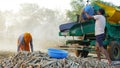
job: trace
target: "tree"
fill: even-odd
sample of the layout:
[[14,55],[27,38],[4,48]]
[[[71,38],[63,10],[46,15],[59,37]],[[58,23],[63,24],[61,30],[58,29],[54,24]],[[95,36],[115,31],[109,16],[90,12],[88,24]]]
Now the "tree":
[[117,7],[120,11],[120,6],[118,6]]
[[13,13],[11,12],[13,11],[5,12],[4,14],[6,18],[7,23],[9,23],[12,25],[7,26],[7,30],[9,34],[10,32],[12,36],[13,34],[14,36],[27,31],[34,33],[36,33],[33,35],[37,36],[37,38],[42,36],[42,37],[46,36],[45,37],[49,36],[53,38],[55,38],[50,35],[53,35],[58,37],[58,28],[61,23],[66,22],[66,15],[57,10],[54,10],[46,8],[42,8],[38,6],[38,4],[37,4],[26,3],[22,4],[20,9],[19,12]]
[[58,15],[59,15],[58,11],[56,11],[49,9],[45,8],[41,8],[36,4],[24,3],[26,4],[22,4],[21,7],[21,8],[18,14],[18,17],[15,18],[18,20],[19,28],[23,29],[27,31],[28,30],[32,30],[37,29],[33,27],[40,27],[41,24],[50,23],[51,23],[56,20]]
[[67,10],[67,13],[66,13],[70,20],[71,21],[76,21],[77,17],[76,14],[80,14],[81,11],[84,5],[83,0],[72,0],[71,3],[72,10],[71,8],[71,10]]
[[[67,17],[71,20],[69,21],[76,21],[77,16],[75,15],[77,14],[81,14],[79,13],[83,10],[81,9],[85,6],[85,2],[84,4],[83,0],[72,0],[71,3],[72,10],[71,8],[71,10],[67,10],[67,14],[66,12]],[[105,2],[101,0],[90,0],[91,5],[94,5],[96,1],[110,6],[115,7],[117,7],[111,3]],[[118,7],[119,9],[119,6]]]
[[[76,14],[79,14],[79,16],[82,10],[83,10],[83,7],[85,6],[85,1],[84,0],[73,0],[71,1],[71,7],[72,7],[72,10],[67,10],[67,15],[69,17],[70,21],[76,21],[77,20],[77,17]],[[94,4],[94,3],[96,0],[91,0],[90,2],[91,2],[91,4]],[[97,0],[97,1],[100,1],[100,0]],[[88,0],[89,1],[89,0]]]

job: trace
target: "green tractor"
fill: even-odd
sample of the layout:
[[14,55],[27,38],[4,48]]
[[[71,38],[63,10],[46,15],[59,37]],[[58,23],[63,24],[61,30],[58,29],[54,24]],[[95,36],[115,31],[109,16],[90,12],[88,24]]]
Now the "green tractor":
[[[79,23],[77,22],[65,24],[60,25],[60,27],[64,28],[65,29],[61,30],[60,29],[59,36],[67,36],[78,37],[82,37],[79,39],[74,39],[74,38],[70,40],[68,40],[66,41],[66,45],[71,44],[77,44],[80,45],[75,48],[76,49],[75,53],[76,51],[76,56],[80,56],[78,55],[81,54],[81,57],[87,57],[88,53],[96,50],[94,49],[96,48],[94,48],[96,40],[95,38],[94,31],[95,26],[95,22],[94,20],[90,20],[88,21]],[[92,6],[94,7],[94,11],[96,11],[100,8],[101,8],[105,9],[107,16],[106,30],[105,31],[106,36],[104,42],[104,46],[107,50],[112,60],[120,60],[120,11],[116,9],[113,7],[106,5],[102,3],[97,2]]]

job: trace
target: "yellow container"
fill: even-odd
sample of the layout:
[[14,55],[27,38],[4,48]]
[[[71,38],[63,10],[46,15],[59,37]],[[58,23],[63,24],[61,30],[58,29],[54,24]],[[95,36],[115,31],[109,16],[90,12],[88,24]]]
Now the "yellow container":
[[96,2],[97,5],[104,9],[105,9],[107,16],[108,16],[107,19],[110,23],[119,24],[120,24],[120,11],[115,8],[111,6],[106,5],[98,2]]

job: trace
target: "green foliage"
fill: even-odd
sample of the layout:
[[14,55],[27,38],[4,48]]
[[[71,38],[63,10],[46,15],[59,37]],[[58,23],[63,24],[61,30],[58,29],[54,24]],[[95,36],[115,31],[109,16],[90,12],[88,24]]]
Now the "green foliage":
[[96,1],[99,2],[104,2],[100,0],[91,0],[91,4],[93,5]]
[[116,7],[120,9],[120,6]]
[[[67,10],[67,17],[69,17],[70,21],[76,21],[77,19],[76,13],[77,14],[79,14],[80,16],[81,10],[82,12],[84,5],[85,7],[85,3],[84,2],[86,1],[82,0],[72,0],[71,3],[72,10],[71,8],[71,10]],[[94,4],[95,1],[101,1],[99,0],[92,0],[90,1],[92,5],[93,4]]]
[[81,11],[84,5],[83,0],[72,0],[71,3],[72,10],[71,8],[71,10],[67,10],[67,16],[69,17],[70,21],[76,21],[77,16],[76,15],[76,14],[80,14]]
[[[72,8],[71,10],[67,10],[67,15],[66,13],[67,17],[71,20],[69,21],[76,21],[77,17],[76,14],[80,14],[82,10],[82,9],[85,5],[86,4],[82,2],[85,0],[71,0],[71,4],[70,4]],[[95,4],[96,1],[107,5],[110,6],[120,9],[120,6],[115,6],[114,4],[107,2],[102,1],[104,0],[90,0],[91,4],[91,5]]]
[[[8,33],[12,32],[11,35],[12,33],[23,32],[27,31],[36,32],[40,30],[42,31],[45,28],[48,33],[48,30],[52,32],[50,33],[55,33],[50,30],[56,31],[56,30],[58,27],[58,25],[64,22],[66,22],[67,19],[65,14],[63,14],[59,11],[58,10],[54,10],[46,8],[41,8],[38,4],[30,3],[23,3],[25,4],[21,4],[20,7],[19,11],[15,13],[11,11],[8,11],[4,12],[4,15],[1,11],[0,14],[0,30],[5,30],[3,29],[7,28]],[[7,24],[9,25],[5,26],[7,22]]]
[[120,10],[120,6],[117,6],[117,9]]

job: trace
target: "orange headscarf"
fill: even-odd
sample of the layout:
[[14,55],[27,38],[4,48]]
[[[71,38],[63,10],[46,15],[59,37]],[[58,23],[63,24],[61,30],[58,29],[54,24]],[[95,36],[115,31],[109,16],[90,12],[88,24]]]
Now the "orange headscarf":
[[29,44],[32,38],[31,34],[27,32],[25,32],[24,35],[25,48],[26,51],[30,51],[30,47]]
[[26,32],[25,34],[24,32],[24,39],[25,43],[29,43],[31,39],[32,38],[30,33]]

